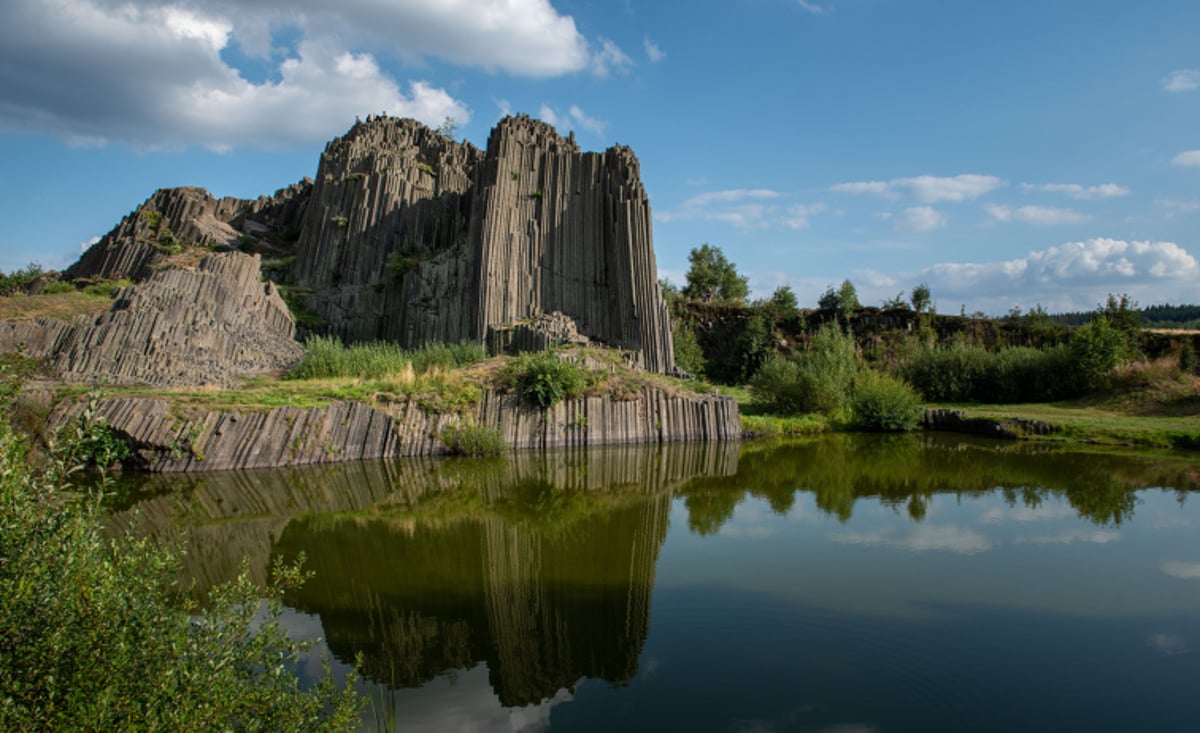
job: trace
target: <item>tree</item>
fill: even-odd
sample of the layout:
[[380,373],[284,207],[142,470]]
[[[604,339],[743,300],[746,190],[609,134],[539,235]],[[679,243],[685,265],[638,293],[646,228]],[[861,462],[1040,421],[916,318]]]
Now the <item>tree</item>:
[[924,283],[922,283],[912,289],[910,301],[914,310],[918,313],[933,312],[933,303],[929,286]]
[[836,315],[842,322],[848,324],[850,316],[861,307],[855,287],[850,280],[846,279],[836,291],[830,285],[818,301],[819,309]]
[[692,249],[689,255],[690,268],[686,276],[687,284],[682,291],[684,295],[693,299],[727,301],[743,301],[747,296],[749,291],[747,278],[738,274],[735,265],[727,260],[720,248],[705,243],[698,248]]
[[794,313],[798,308],[798,300],[794,292],[790,286],[786,285],[782,285],[775,290],[770,299],[770,304],[775,308],[785,313]]

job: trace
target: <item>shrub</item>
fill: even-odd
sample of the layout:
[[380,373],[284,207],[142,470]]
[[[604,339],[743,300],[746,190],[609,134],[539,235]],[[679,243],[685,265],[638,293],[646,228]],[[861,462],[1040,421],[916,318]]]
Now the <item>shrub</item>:
[[42,293],[47,294],[57,294],[75,292],[76,288],[72,283],[59,280],[54,280],[46,283],[42,289]]
[[1125,332],[1114,327],[1107,316],[1101,314],[1094,317],[1091,321],[1075,330],[1069,343],[1069,349],[1073,360],[1075,376],[1083,390],[1093,390],[1103,386],[1108,377],[1126,353],[1129,346]]
[[920,350],[901,365],[897,374],[919,391],[926,400],[941,402],[962,402],[976,399],[992,359],[991,355],[982,347],[960,343],[956,343],[946,348],[932,348]]
[[704,354],[696,338],[694,329],[691,325],[680,318],[674,318],[672,325],[672,338],[675,364],[679,368],[694,375],[704,375],[705,365]]
[[462,341],[455,344],[432,343],[424,345],[409,354],[415,371],[419,373],[424,373],[434,368],[451,369],[470,365],[485,360],[487,356],[486,349],[479,343],[468,341]]
[[440,438],[452,454],[475,457],[493,457],[502,455],[509,449],[499,428],[469,424],[460,424],[446,427],[441,433]]
[[566,360],[550,350],[545,352],[523,354],[510,361],[502,375],[503,380],[509,387],[517,390],[522,397],[535,406],[548,409],[562,400],[578,397],[592,382],[591,374],[586,368]]
[[38,263],[31,263],[25,267],[15,270],[8,274],[0,273],[0,296],[10,295],[23,289],[33,281],[46,273]]
[[751,381],[751,389],[755,402],[762,405],[769,411],[781,414],[796,414],[806,412],[819,412],[829,415],[839,414],[844,409],[851,384],[858,370],[858,358],[853,337],[842,331],[835,323],[826,323],[808,340],[804,352],[789,360],[779,355],[771,356]]
[[1187,374],[1197,374],[1197,354],[1190,338],[1184,341],[1179,353],[1178,360],[1180,370]]
[[179,554],[127,536],[108,539],[98,492],[85,496],[65,488],[70,467],[60,455],[39,471],[28,466],[25,446],[0,415],[0,588],[0,715],[0,730],[354,730],[362,710],[349,681],[340,691],[328,673],[319,684],[304,690],[294,671],[308,646],[292,641],[279,623],[282,593],[305,579],[299,567],[277,564],[271,585],[262,589],[248,580],[248,572],[211,592],[205,612],[194,616],[175,584]]
[[920,400],[915,390],[899,378],[871,370],[864,370],[858,375],[849,407],[852,421],[857,427],[868,430],[891,432],[910,431],[918,426],[920,419]]
[[99,393],[92,393],[86,405],[74,422],[59,429],[54,436],[54,446],[61,456],[69,465],[96,469],[104,473],[114,466],[123,463],[131,454],[131,449],[125,438],[114,432],[103,415],[97,414]]

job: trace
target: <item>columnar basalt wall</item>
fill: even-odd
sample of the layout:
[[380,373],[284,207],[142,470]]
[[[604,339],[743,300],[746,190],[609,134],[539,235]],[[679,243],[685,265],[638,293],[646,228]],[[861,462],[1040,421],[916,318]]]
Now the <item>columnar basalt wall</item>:
[[361,123],[326,147],[299,241],[295,274],[297,287],[310,292],[305,305],[328,324],[327,330],[347,340],[388,339],[411,347],[430,341],[486,340],[491,330],[558,311],[574,321],[579,333],[594,341],[631,350],[639,364],[652,371],[671,372],[673,359],[667,311],[659,290],[652,241],[650,208],[633,151],[619,145],[602,153],[582,153],[571,137],[563,138],[550,125],[525,117],[506,118],[493,130],[486,152],[455,142],[415,122],[384,117]]
[[[191,410],[186,414],[172,411],[165,401],[148,398],[115,398],[102,401],[98,409],[110,426],[137,446],[142,469],[157,472],[196,472],[314,464],[378,458],[442,454],[448,452],[440,437],[444,429],[463,421],[497,427],[510,447],[516,449],[689,441],[736,441],[742,436],[736,401],[725,397],[676,395],[648,388],[629,401],[597,396],[566,401],[548,410],[531,408],[513,394],[488,392],[473,412],[465,415],[428,414],[414,402],[372,407],[360,403],[336,402],[317,408],[280,408],[250,412]],[[59,410],[51,422],[64,425],[80,407],[76,406]]]
[[149,279],[119,291],[110,310],[90,320],[82,319],[70,323],[43,321],[0,328],[0,350],[22,349],[27,356],[47,359],[49,371],[62,381],[175,386],[213,385],[231,387],[243,376],[288,368],[299,360],[302,350],[295,340],[293,317],[272,283],[261,282],[259,257],[232,252],[208,255],[193,269],[170,267],[155,270]]

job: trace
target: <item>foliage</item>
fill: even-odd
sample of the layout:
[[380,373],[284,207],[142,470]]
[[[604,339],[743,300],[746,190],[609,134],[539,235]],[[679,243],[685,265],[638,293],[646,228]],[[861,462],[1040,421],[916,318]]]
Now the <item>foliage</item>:
[[40,264],[31,262],[26,267],[17,269],[7,274],[0,271],[0,296],[8,296],[20,291],[45,273]]
[[396,374],[407,368],[421,374],[438,368],[450,369],[475,363],[487,357],[483,347],[472,342],[453,344],[430,343],[410,352],[393,343],[378,341],[347,346],[337,339],[329,336],[310,336],[305,342],[305,354],[301,361],[286,375],[287,379],[305,379],[348,378],[377,379]]
[[48,295],[74,292],[76,289],[72,283],[59,280],[52,280],[45,283],[41,290],[42,293]]
[[551,350],[535,353],[525,353],[509,361],[502,374],[502,379],[507,386],[517,390],[522,397],[535,406],[548,409],[564,399],[577,398],[592,382],[593,376],[585,367],[562,358]]
[[1137,307],[1137,303],[1128,294],[1115,295],[1110,293],[1104,305],[1097,309],[1097,316],[1103,315],[1112,327],[1129,335],[1134,333],[1141,328],[1141,313]]
[[418,269],[421,263],[430,257],[415,241],[409,241],[400,250],[389,255],[385,265],[385,273],[388,279],[395,283],[400,283],[408,273]]
[[441,431],[440,438],[452,454],[475,457],[493,457],[502,455],[509,449],[499,428],[490,426],[482,426],[470,424],[450,425]]
[[103,415],[98,414],[100,394],[92,391],[85,406],[73,422],[60,428],[54,437],[53,443],[65,462],[70,465],[97,469],[103,473],[128,459],[131,454],[131,449],[126,439],[114,432]]
[[754,402],[770,412],[785,415],[815,412],[831,415],[840,414],[845,407],[853,380],[858,370],[858,358],[853,337],[845,333],[836,324],[826,323],[807,342],[804,352],[790,359],[778,354],[770,356],[750,382]]
[[1081,393],[1072,354],[1066,347],[1055,346],[1038,349],[1027,347],[1009,347],[993,352],[979,346],[958,342],[947,347],[920,349],[899,365],[897,374],[916,388],[927,400],[941,402],[960,402],[975,401],[997,403],[1038,402],[1069,398]]
[[850,399],[849,408],[853,424],[862,429],[889,432],[907,432],[916,428],[920,420],[920,399],[914,389],[902,380],[891,375],[871,370],[862,370],[855,381],[853,395]]
[[28,466],[25,445],[0,418],[0,588],[0,712],[0,730],[270,730],[275,731],[354,730],[361,710],[350,683],[340,690],[329,676],[305,690],[294,672],[308,645],[293,642],[279,623],[281,594],[305,579],[299,567],[276,565],[274,582],[265,589],[255,586],[244,571],[236,581],[213,590],[205,612],[194,616],[173,580],[180,566],[178,553],[126,535],[110,540],[104,532],[100,492],[81,496],[66,489],[70,465],[60,454],[40,471]]
[[96,297],[112,298],[119,289],[132,285],[132,281],[127,279],[113,281],[109,279],[91,283],[83,287],[82,293]]
[[799,307],[797,296],[791,287],[787,285],[781,285],[773,293],[769,301],[771,306],[784,314],[793,314]]
[[1180,349],[1178,360],[1179,369],[1186,374],[1199,374],[1196,351],[1192,341],[1189,339],[1184,341]]
[[727,260],[721,249],[705,243],[698,248],[692,249],[689,254],[690,267],[686,275],[687,283],[682,292],[687,297],[698,300],[743,301],[749,294],[748,279],[744,276],[739,275],[734,264]]
[[912,289],[910,299],[913,310],[919,313],[934,312],[934,306],[930,289],[927,284],[922,283]]
[[696,338],[694,329],[691,324],[679,318],[674,318],[672,324],[672,336],[674,356],[674,360],[677,367],[693,375],[702,375],[705,371],[705,363],[704,354]]
[[818,304],[819,309],[836,316],[843,324],[848,324],[851,316],[861,308],[856,289],[850,280],[846,279],[836,291],[830,285],[819,299]]
[[305,295],[313,293],[312,291],[298,288],[282,283],[276,283],[276,287],[281,297],[287,305],[297,325],[313,328],[325,325],[322,318],[305,307],[303,300]]
[[1106,315],[1098,314],[1095,318],[1075,330],[1068,345],[1073,360],[1075,373],[1084,390],[1092,390],[1101,387],[1109,375],[1125,355],[1129,346],[1126,334],[1112,324]]

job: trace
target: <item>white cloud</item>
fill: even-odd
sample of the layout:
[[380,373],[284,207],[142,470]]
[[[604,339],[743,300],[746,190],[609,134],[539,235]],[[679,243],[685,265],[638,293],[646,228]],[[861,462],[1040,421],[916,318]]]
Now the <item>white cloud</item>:
[[1143,302],[1162,302],[1166,299],[1192,303],[1198,295],[1195,284],[1200,276],[1200,262],[1189,252],[1173,242],[1130,241],[1096,238],[1031,252],[1025,257],[1002,261],[940,263],[916,272],[895,274],[897,282],[927,282],[941,302],[971,302],[975,308],[996,312],[1005,312],[1015,303],[1040,303],[1052,310],[1076,310],[1093,308],[1109,292],[1124,292]]
[[579,107],[574,105],[569,108],[568,112],[571,120],[582,129],[590,132],[600,137],[604,137],[607,126],[607,122],[589,116]]
[[1181,579],[1200,579],[1200,562],[1167,562],[1162,565],[1162,572],[1169,576]]
[[82,253],[92,246],[100,241],[101,237],[99,236],[94,236],[79,244],[79,251]]
[[1190,214],[1200,211],[1200,200],[1187,200],[1163,199],[1155,202],[1157,206],[1165,210],[1167,218],[1171,218]]
[[936,203],[941,201],[956,202],[975,199],[1001,186],[1003,182],[995,176],[976,174],[962,174],[954,177],[921,176],[896,179],[887,182],[877,181],[853,182],[836,184],[829,189],[836,192],[860,194],[869,193],[891,198],[895,198],[904,192],[923,203]]
[[1170,633],[1155,633],[1147,637],[1146,645],[1152,649],[1166,656],[1174,656],[1190,652],[1190,647],[1186,640],[1181,635]]
[[946,226],[947,221],[945,216],[932,206],[919,206],[906,209],[896,217],[894,226],[897,231],[916,233],[932,231]]
[[506,99],[499,99],[494,101],[499,111],[500,117],[512,116],[513,109],[510,101]]
[[814,15],[820,15],[827,14],[830,10],[830,8],[816,4],[810,0],[796,0],[797,5],[802,9]]
[[[260,0],[252,4],[218,0],[130,0],[8,0],[0,5],[0,127],[46,131],[78,145],[99,145],[116,140],[144,149],[201,145],[220,150],[238,146],[270,147],[323,140],[346,129],[353,115],[386,112],[438,124],[449,115],[462,124],[470,119],[470,110],[446,91],[422,80],[393,78],[379,63],[384,56],[424,65],[430,59],[521,76],[548,77],[584,71],[596,60],[604,72],[625,68],[628,57],[609,41],[600,38],[598,51],[579,33],[572,18],[558,13],[547,0],[391,0],[349,0],[335,4],[314,0]],[[234,45],[268,64],[264,79],[249,80],[222,56]],[[276,49],[272,32],[286,28],[295,41]]]
[[1191,150],[1178,153],[1172,160],[1173,165],[1180,166],[1200,166],[1200,150]]
[[786,209],[783,221],[784,225],[793,229],[806,229],[810,227],[810,217],[817,214],[824,213],[829,208],[823,203],[819,202],[811,205],[799,204],[790,206]]
[[605,135],[608,122],[587,115],[578,105],[571,105],[565,114],[561,114],[548,104],[541,104],[538,116],[543,121],[561,129],[567,127],[574,126],[603,138]]
[[1078,200],[1091,200],[1104,199],[1125,196],[1130,193],[1130,189],[1114,183],[1110,183],[1088,186],[1070,183],[1050,183],[1038,184],[1022,183],[1022,189],[1026,191],[1039,191],[1055,193],[1061,193]]
[[784,196],[780,192],[769,189],[731,189],[702,193],[685,200],[678,209],[671,211],[661,211],[655,215],[657,220],[664,222],[680,220],[702,220],[722,222],[740,228],[758,228],[779,227],[791,229],[804,229],[809,227],[811,217],[828,211],[827,205],[821,202],[809,204],[798,203],[788,205],[779,201]]
[[649,37],[645,37],[643,43],[645,54],[652,63],[656,63],[665,59],[667,55],[656,42],[652,41]]
[[903,534],[898,534],[891,528],[869,533],[858,533],[850,532],[832,535],[830,539],[837,543],[873,546],[882,546],[919,552],[932,551],[946,551],[958,554],[976,554],[990,550],[994,545],[989,538],[973,530],[951,526],[919,525]]
[[1174,71],[1159,82],[1165,91],[1172,92],[1180,92],[1193,91],[1200,88],[1200,70],[1188,69]]
[[1017,538],[1016,543],[1041,544],[1070,544],[1079,543],[1106,544],[1120,539],[1120,534],[1114,531],[1098,530],[1065,530],[1055,534]]
[[621,50],[619,46],[609,39],[600,38],[600,49],[592,56],[592,72],[597,76],[603,78],[607,77],[613,72],[620,74],[627,74],[634,65],[633,60]]
[[1062,224],[1080,223],[1090,220],[1090,216],[1071,209],[1036,206],[1024,206],[1014,209],[1007,206],[997,205],[986,205],[985,209],[991,218],[997,221],[1006,222],[1014,220],[1041,226],[1048,226]]

